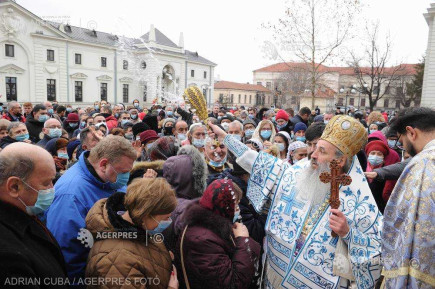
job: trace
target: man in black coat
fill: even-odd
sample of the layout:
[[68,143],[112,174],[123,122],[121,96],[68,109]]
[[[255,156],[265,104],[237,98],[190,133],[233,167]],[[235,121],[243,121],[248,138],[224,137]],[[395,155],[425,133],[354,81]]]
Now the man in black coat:
[[308,107],[304,107],[300,109],[298,115],[296,115],[290,120],[293,126],[294,127],[297,123],[302,122],[306,125],[309,126],[308,124],[308,120],[311,113],[311,111]]
[[[9,145],[0,154],[0,259],[0,288],[7,288],[68,288],[67,283],[64,259],[58,244],[44,224],[39,221],[36,215],[42,213],[51,203],[54,193],[52,179],[57,175],[53,159],[47,151],[37,146],[20,142]],[[41,198],[41,190],[46,190]]]
[[50,118],[48,114],[47,109],[44,105],[40,104],[36,105],[35,105],[31,113],[28,117],[26,121],[26,124],[30,137],[29,139],[33,142],[31,143],[37,143],[41,140],[40,135],[44,126],[45,121],[49,119]]

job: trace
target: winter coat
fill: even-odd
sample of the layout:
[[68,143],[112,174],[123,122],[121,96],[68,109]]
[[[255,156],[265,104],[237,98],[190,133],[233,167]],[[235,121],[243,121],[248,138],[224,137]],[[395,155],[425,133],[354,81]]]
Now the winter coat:
[[12,138],[8,135],[6,136],[0,140],[0,149],[3,149],[10,144],[17,142],[18,142],[18,141]]
[[111,115],[111,116],[106,117],[106,124],[109,131],[118,126],[118,121],[115,117]]
[[[11,283],[11,278],[18,278],[22,277],[31,280],[40,281],[40,285],[32,287],[29,286],[24,288],[68,288],[68,286],[61,286],[55,283],[45,282],[43,280],[56,280],[58,279],[65,280],[66,276],[65,262],[58,244],[55,239],[49,231],[36,217],[32,217],[23,211],[7,203],[0,201],[0,284],[5,287],[9,287],[5,282],[7,277]],[[17,285],[13,288],[23,288],[23,286]]]
[[300,115],[298,114],[296,115],[292,118],[290,120],[291,124],[292,122],[293,128],[297,123],[302,122],[308,126],[308,121],[304,121]]
[[[86,218],[86,227],[94,236],[94,243],[89,255],[86,270],[86,278],[116,278],[116,280],[130,280],[131,286],[123,287],[115,283],[108,282],[103,286],[88,286],[88,288],[151,288],[167,289],[172,269],[172,261],[168,251],[162,242],[157,242],[142,229],[135,226],[122,218],[117,212],[127,210],[123,204],[125,193],[116,193],[107,199],[103,199],[97,202],[89,212]],[[128,233],[118,238],[97,239],[97,234],[102,232],[113,232]],[[158,282],[149,281],[156,277]],[[146,284],[140,280],[147,280]]]
[[[70,278],[79,277],[84,277],[87,257],[90,249],[83,245],[77,238],[78,234],[81,229],[85,228],[85,218],[92,206],[99,200],[110,196],[117,191],[113,189],[112,190],[110,181],[105,183],[98,177],[89,170],[94,170],[87,161],[89,151],[82,153],[77,163],[67,170],[57,182],[55,186],[55,196],[52,204],[47,211],[47,227],[53,234],[61,247],[67,266],[68,274]],[[127,187],[122,187],[119,191],[125,191]]]
[[[239,289],[248,288],[255,273],[257,263],[260,258],[260,245],[251,238],[247,237],[241,237],[235,238],[232,232],[232,224],[229,220],[201,207],[198,203],[193,203],[188,207],[183,215],[183,220],[188,227],[184,237],[183,245],[184,263],[188,280],[191,289],[221,289],[230,288]],[[180,250],[181,242],[181,238],[179,238],[176,249],[175,260],[180,284],[180,288],[186,288],[182,271]]]
[[36,145],[41,147],[44,148],[45,148],[46,145],[52,138],[45,134],[44,133],[44,137],[37,143],[36,144]]
[[39,121],[39,120],[34,119],[33,115],[31,114],[30,114],[27,119],[25,124],[29,133],[29,138],[32,142],[33,143],[37,143],[41,140],[40,135],[44,126],[44,123]]
[[408,158],[408,159],[401,162],[379,168],[372,170],[378,174],[376,178],[376,179],[381,180],[397,180],[400,176],[407,165],[412,159],[413,158]]
[[193,122],[193,114],[179,107],[178,109],[177,107],[177,113],[181,116],[183,121],[185,121],[188,125],[189,127]]
[[23,115],[19,114],[14,118],[8,111],[4,116],[3,114],[3,119],[4,119],[8,120],[12,122],[14,121],[18,121],[24,123],[26,122],[26,118]]

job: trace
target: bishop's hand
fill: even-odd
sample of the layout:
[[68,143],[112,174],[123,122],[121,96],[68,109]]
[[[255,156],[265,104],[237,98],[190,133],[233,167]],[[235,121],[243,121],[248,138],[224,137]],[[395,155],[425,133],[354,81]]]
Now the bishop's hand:
[[227,133],[218,126],[213,124],[212,124],[209,120],[208,125],[213,131],[218,138],[223,140],[226,137]]
[[348,233],[350,229],[346,218],[342,212],[338,209],[330,209],[331,215],[330,213],[329,221],[331,230],[335,232],[338,236],[343,237],[345,237]]

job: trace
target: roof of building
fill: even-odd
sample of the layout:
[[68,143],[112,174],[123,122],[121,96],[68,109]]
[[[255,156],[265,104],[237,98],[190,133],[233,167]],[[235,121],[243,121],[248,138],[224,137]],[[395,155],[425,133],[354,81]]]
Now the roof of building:
[[[170,47],[178,48],[178,46],[171,40],[159,30],[156,27],[155,29],[155,33],[156,43],[162,45]],[[139,37],[142,39],[146,42],[149,42],[149,32]],[[139,39],[137,41],[141,42]]]
[[214,84],[214,89],[229,89],[238,90],[253,91],[270,92],[270,90],[265,87],[261,85],[245,83],[239,83],[227,81],[219,81]]
[[[292,69],[310,69],[311,63],[295,62],[281,62],[283,63],[278,63],[268,66],[254,70],[254,72],[284,72],[288,71]],[[403,64],[399,65],[385,68],[385,73],[390,74],[394,73],[398,75],[409,75],[415,73],[415,64]],[[330,67],[323,65],[319,65],[319,72],[331,72],[331,73],[335,72],[341,75],[355,75],[355,69],[352,67]],[[362,72],[370,73],[371,67],[362,67]]]
[[185,50],[185,53],[189,61],[202,63],[207,64],[214,66],[218,65],[214,63],[203,57],[198,54],[198,52],[194,52],[187,50]]

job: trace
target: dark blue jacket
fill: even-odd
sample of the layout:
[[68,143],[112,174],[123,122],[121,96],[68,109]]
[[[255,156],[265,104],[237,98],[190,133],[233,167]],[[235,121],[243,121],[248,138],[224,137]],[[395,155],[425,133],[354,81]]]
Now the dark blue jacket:
[[[89,211],[98,200],[111,196],[116,190],[111,189],[110,182],[104,183],[100,181],[91,173],[86,165],[85,158],[89,157],[89,152],[85,152],[80,157],[78,162],[65,172],[55,185],[55,195],[54,200],[47,212],[47,226],[54,236],[59,244],[63,253],[67,267],[68,277],[73,278],[84,277],[87,259],[90,248],[81,243],[77,238],[81,229],[85,227],[85,219]],[[126,187],[118,191],[125,191]]]

